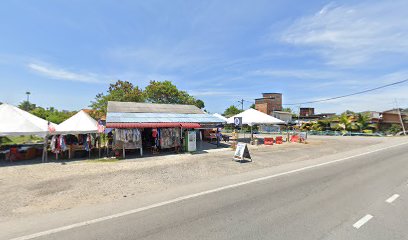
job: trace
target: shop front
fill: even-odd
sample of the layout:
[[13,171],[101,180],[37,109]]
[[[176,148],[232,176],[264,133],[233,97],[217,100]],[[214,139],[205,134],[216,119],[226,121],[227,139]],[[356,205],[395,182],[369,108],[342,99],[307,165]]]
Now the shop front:
[[221,124],[220,119],[205,113],[200,109],[194,106],[188,105],[162,104],[137,103],[129,102],[108,102],[108,109],[106,127],[112,130],[112,143],[111,147],[114,152],[125,157],[127,152],[131,152],[136,149],[143,155],[143,152],[147,154],[156,154],[166,152],[173,152],[178,153],[184,151],[196,151],[197,147],[196,143],[198,130],[204,125],[209,124]]

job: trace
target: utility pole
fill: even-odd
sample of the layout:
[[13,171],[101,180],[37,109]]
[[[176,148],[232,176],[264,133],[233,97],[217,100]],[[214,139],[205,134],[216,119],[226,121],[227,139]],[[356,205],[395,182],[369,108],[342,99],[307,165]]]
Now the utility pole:
[[240,99],[242,100],[238,101],[241,105],[241,109],[243,112],[243,109],[244,99]]
[[396,99],[395,98],[395,102],[399,116],[401,126],[402,126],[403,133],[406,137],[406,133],[404,123],[402,117],[401,112]]

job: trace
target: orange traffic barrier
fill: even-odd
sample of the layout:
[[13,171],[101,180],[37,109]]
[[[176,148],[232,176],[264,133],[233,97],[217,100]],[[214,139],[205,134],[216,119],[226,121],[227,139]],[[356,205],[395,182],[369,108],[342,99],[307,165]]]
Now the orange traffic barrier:
[[281,136],[277,136],[276,139],[276,144],[282,144],[283,142],[283,137]]
[[274,141],[274,139],[272,138],[264,138],[264,144],[267,145],[273,145]]
[[297,135],[293,135],[291,138],[291,142],[299,142],[299,136]]

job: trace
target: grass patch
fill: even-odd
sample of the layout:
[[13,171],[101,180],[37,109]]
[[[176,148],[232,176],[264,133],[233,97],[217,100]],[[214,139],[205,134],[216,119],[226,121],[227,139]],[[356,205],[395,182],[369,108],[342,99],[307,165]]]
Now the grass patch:
[[40,143],[44,141],[44,139],[36,136],[9,136],[5,137],[0,137],[0,144],[3,145],[18,145],[26,143]]

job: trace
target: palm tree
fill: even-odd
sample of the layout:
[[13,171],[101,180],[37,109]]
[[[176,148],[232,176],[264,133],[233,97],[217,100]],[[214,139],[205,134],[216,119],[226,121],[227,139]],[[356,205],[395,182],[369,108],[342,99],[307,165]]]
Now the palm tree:
[[351,130],[353,126],[353,119],[354,117],[350,115],[343,113],[339,118],[339,123],[338,125],[341,129],[346,130]]
[[359,131],[362,131],[370,128],[372,129],[376,128],[376,125],[370,123],[371,119],[369,114],[364,113],[360,113],[356,115],[358,116],[357,117],[356,124],[359,128]]

